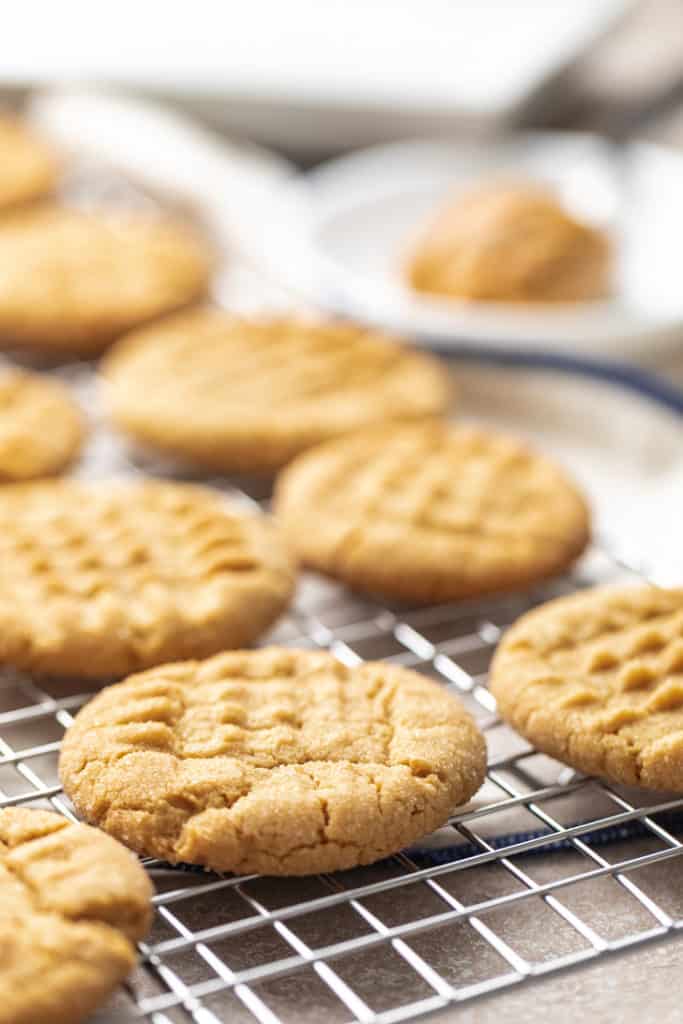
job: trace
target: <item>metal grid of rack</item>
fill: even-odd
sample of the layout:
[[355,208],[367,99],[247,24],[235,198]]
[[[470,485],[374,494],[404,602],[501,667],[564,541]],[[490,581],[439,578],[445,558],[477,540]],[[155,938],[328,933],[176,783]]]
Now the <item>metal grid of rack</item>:
[[[157,890],[154,927],[141,949],[141,966],[115,1000],[116,1020],[144,1020],[157,1024],[259,1021],[266,1024],[328,1020],[332,1023],[388,1024],[408,1020],[677,934],[683,925],[683,905],[657,881],[658,866],[683,852],[676,832],[683,801],[627,791],[578,775],[535,751],[499,721],[486,682],[488,663],[502,630],[528,607],[559,593],[636,572],[602,547],[593,550],[576,575],[527,593],[474,603],[411,609],[361,600],[336,585],[310,577],[303,580],[294,609],[267,639],[271,642],[328,649],[347,664],[379,657],[424,672],[461,696],[488,737],[488,779],[475,800],[426,841],[372,867],[305,880],[222,877],[146,861]],[[60,737],[87,696],[73,680],[45,683],[6,671],[0,678],[0,805],[44,806],[74,816],[56,778]],[[174,472],[167,466],[135,461],[119,440],[99,426],[78,471],[85,476]],[[97,406],[93,371],[84,364],[58,370],[93,414]],[[207,480],[248,505],[264,505],[268,496],[221,479]],[[621,907],[629,928],[615,933],[610,918],[595,911],[604,902]]]

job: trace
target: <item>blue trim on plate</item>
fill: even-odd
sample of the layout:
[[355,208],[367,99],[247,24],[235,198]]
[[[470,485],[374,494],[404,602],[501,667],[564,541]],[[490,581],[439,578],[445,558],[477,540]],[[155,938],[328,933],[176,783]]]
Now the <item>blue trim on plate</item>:
[[[513,833],[485,839],[494,850],[502,849],[548,836],[548,842],[526,851],[524,855],[529,856],[564,850],[575,850],[572,839],[563,838],[551,829],[541,829]],[[583,833],[577,837],[588,846],[604,846],[634,838],[657,838],[655,833],[643,820],[637,819],[618,825],[610,825],[591,831]],[[464,843],[432,849],[415,847],[408,851],[410,857],[421,866],[428,866],[432,864],[444,864],[466,859],[481,853],[483,849],[474,843]],[[683,812],[676,810],[668,812],[662,812],[654,816],[655,822],[674,834],[680,834],[683,829]],[[648,810],[644,807],[643,814]]]
[[[520,844],[547,837],[549,841],[525,851],[525,856],[536,856],[561,851],[571,851],[576,849],[572,840],[563,837],[550,828],[517,832],[485,839],[493,850],[501,851]],[[409,848],[405,851],[410,859],[420,868],[463,861],[482,853],[484,848],[474,843],[463,842],[459,844],[430,849],[417,846]],[[657,839],[656,833],[642,820],[637,819],[618,825],[613,825],[582,833],[577,838],[590,847],[601,847],[635,838],[646,838]],[[683,812],[676,810],[668,812],[662,812],[654,816],[655,822],[670,832],[680,835],[683,828]],[[172,870],[178,870],[205,875],[207,870],[199,865],[181,863],[167,866]],[[166,866],[162,861],[159,866],[163,870]],[[643,808],[643,814],[647,814],[647,808]],[[383,859],[389,863],[391,857]],[[573,827],[570,823],[563,828]]]
[[[445,358],[504,367],[515,370],[533,369],[554,371],[589,378],[622,388],[654,402],[678,414],[683,416],[683,387],[670,383],[660,374],[641,368],[635,364],[589,357],[580,357],[560,352],[551,352],[520,348],[513,351],[493,345],[473,344],[453,338],[447,342],[441,337],[424,332],[411,332],[413,343],[432,350]],[[345,303],[332,299],[322,306],[341,319],[360,319],[345,312]]]
[[493,347],[482,347],[464,343],[451,346],[446,350],[433,339],[421,338],[431,348],[463,361],[502,366],[517,370],[530,369],[551,370],[594,379],[629,390],[649,399],[683,416],[683,389],[671,384],[660,375],[631,364],[588,358],[583,358],[555,353],[542,353],[526,350],[510,351]]

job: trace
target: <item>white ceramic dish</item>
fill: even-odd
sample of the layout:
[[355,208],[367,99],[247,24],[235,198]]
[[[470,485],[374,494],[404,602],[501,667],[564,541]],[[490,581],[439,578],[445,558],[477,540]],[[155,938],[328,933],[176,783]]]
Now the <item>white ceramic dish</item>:
[[562,372],[528,368],[513,370],[493,365],[453,363],[460,390],[458,415],[490,425],[524,438],[554,457],[567,467],[590,496],[597,532],[619,546],[619,553],[633,564],[648,565],[661,585],[680,585],[683,580],[683,555],[675,540],[683,520],[683,420],[680,412],[653,400],[645,393],[620,387],[617,381],[610,382]]
[[[324,305],[412,335],[443,349],[469,344],[627,358],[683,344],[683,299],[679,256],[683,234],[683,154],[643,142],[630,146],[627,173],[623,162],[614,162],[604,142],[595,136],[576,134],[537,134],[478,145],[414,141],[373,148],[326,163],[307,176],[309,215],[306,240],[294,247],[290,235],[280,247],[271,246],[271,256],[292,283],[306,284]],[[426,298],[411,291],[401,280],[401,261],[412,238],[436,207],[459,186],[497,176],[538,179],[558,188],[567,204],[583,216],[608,227],[614,236],[618,257],[613,297],[606,301],[547,306],[472,303]]]

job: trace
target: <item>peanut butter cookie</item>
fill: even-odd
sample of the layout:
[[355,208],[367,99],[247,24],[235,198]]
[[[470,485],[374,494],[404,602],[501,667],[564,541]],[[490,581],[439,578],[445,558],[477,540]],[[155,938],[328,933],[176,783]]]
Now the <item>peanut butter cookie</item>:
[[97,1008],[133,968],[135,961],[134,943],[146,934],[151,920],[151,886],[144,871],[127,850],[108,836],[85,825],[73,825],[55,812],[12,808],[0,809],[0,1024],[78,1024]]
[[15,482],[56,474],[66,467],[79,454],[84,432],[83,417],[65,387],[39,375],[0,369],[0,483]]
[[0,221],[0,340],[3,344],[85,355],[94,355],[124,331],[195,300],[207,289],[211,263],[204,245],[185,227],[171,222],[131,214],[93,213],[48,203],[8,212]]
[[498,182],[479,187],[460,196],[441,212],[420,240],[411,255],[406,271],[409,283],[418,291],[468,300],[522,302],[573,302],[602,298],[609,293],[612,262],[610,243],[604,232],[579,221],[563,208],[550,190],[534,184],[512,184]]
[[0,487],[0,661],[38,673],[92,679],[111,677],[177,658],[203,656],[251,642],[272,623],[286,605],[294,587],[294,568],[273,527],[263,517],[241,514],[217,493],[203,488],[161,482],[125,483],[52,482]]
[[60,762],[62,782],[81,814],[136,850],[174,862],[191,862],[222,871],[293,875],[332,871],[370,863],[396,851],[443,824],[454,806],[468,799],[481,785],[485,768],[485,742],[459,701],[438,685],[410,671],[378,662],[348,669],[327,653],[268,648],[257,651],[225,653],[209,660],[162,666],[101,691],[78,715],[65,737]]
[[115,423],[139,441],[218,471],[269,472],[318,442],[378,422],[420,419],[446,410],[450,395],[448,372],[434,359],[411,351],[369,329],[344,323],[327,323],[286,319],[242,320],[210,308],[181,315],[130,336],[117,345],[104,364],[105,392]]
[[538,749],[586,773],[637,786],[683,792],[683,591],[650,587],[598,588],[550,602],[525,615],[507,632],[493,660],[491,686],[502,715]]
[[41,197],[52,191],[55,187],[58,173],[58,162],[56,156],[48,145],[32,134],[29,128],[18,119],[6,114],[0,114],[0,211],[14,204],[21,203]]
[[589,537],[589,515],[582,497],[557,466],[511,438],[479,428],[435,423],[377,429],[327,443],[300,457],[278,477],[274,506],[292,546],[306,564],[360,589],[414,602],[444,601],[524,587],[566,569],[585,547]]

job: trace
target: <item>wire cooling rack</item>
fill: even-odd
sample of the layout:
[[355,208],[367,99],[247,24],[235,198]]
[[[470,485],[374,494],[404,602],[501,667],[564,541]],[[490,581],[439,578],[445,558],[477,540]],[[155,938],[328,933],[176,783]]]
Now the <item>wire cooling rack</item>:
[[[644,944],[676,936],[683,925],[683,896],[662,877],[662,868],[683,850],[676,833],[683,825],[683,798],[631,792],[580,776],[532,749],[499,720],[485,680],[490,658],[503,629],[520,614],[540,601],[597,582],[643,573],[601,546],[591,552],[575,575],[529,593],[478,602],[414,609],[360,600],[342,588],[313,577],[304,578],[293,610],[268,638],[269,642],[327,649],[347,664],[379,658],[424,672],[460,696],[486,734],[489,751],[488,779],[476,799],[429,839],[372,867],[306,879],[235,878],[145,861],[156,888],[154,924],[135,974],[117,996],[105,1020],[208,1024],[223,1022],[379,1024],[410,1020]],[[89,697],[75,681],[42,682],[7,672],[0,679],[0,805],[43,806],[74,817],[57,777],[58,744],[76,711]],[[78,472],[86,477],[175,473],[169,466],[136,460],[113,434],[97,424]],[[93,370],[85,363],[59,370],[96,421],[98,404]],[[207,480],[247,506],[267,506],[267,494],[220,478]]]

